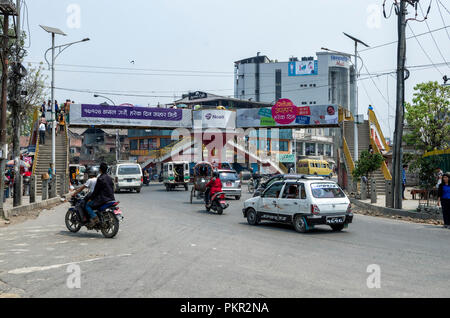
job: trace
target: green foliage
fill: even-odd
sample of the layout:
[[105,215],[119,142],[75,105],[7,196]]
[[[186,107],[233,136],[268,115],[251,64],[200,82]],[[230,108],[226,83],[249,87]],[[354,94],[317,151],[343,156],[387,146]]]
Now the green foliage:
[[367,151],[362,151],[360,158],[355,164],[355,168],[352,173],[354,180],[357,180],[363,176],[369,177],[372,173],[380,168],[384,160],[384,158],[381,154],[377,153],[372,154]]
[[437,149],[445,149],[449,147],[450,143],[450,86],[443,86],[435,82],[428,82],[415,85],[414,92],[413,104],[405,103],[406,110],[405,117],[408,126],[413,132],[405,134],[404,138],[408,145],[412,145],[423,153],[427,151],[431,151]]
[[437,149],[447,149],[450,145],[450,86],[444,86],[440,85],[436,82],[429,82],[416,85],[412,104],[406,103],[406,110],[405,117],[408,126],[412,132],[403,136],[408,145],[413,145],[418,152],[416,153],[405,154],[403,161],[409,164],[409,170],[417,173],[420,183],[420,187],[430,190],[434,187],[437,181],[436,170],[439,165],[439,159],[435,157],[423,157],[425,152]]
[[419,182],[419,186],[424,189],[430,190],[434,188],[436,184],[438,179],[437,173],[437,166],[438,168],[440,163],[439,158],[435,156],[431,156],[427,157],[417,156],[410,166],[409,169],[416,172],[420,181]]

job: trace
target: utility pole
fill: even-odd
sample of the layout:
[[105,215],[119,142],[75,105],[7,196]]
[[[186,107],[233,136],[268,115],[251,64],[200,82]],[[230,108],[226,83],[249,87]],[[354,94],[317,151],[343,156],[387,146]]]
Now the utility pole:
[[3,15],[3,28],[1,46],[2,46],[1,55],[1,63],[2,69],[1,82],[1,96],[0,101],[1,105],[0,136],[0,217],[4,219],[6,218],[3,206],[4,192],[4,173],[8,156],[8,145],[6,136],[7,134],[7,89],[8,79],[9,63],[8,59],[9,51],[8,47],[9,41],[9,17],[17,15],[15,6],[9,1],[2,1],[0,4],[0,14]]
[[402,190],[403,185],[402,174],[402,146],[404,118],[404,107],[405,85],[405,71],[406,49],[406,40],[405,36],[406,24],[406,0],[401,0],[397,11],[398,21],[398,39],[397,66],[397,89],[396,116],[394,138],[393,167],[392,191],[394,199],[394,204],[393,208],[398,209],[402,209]]
[[15,161],[14,195],[13,200],[13,206],[16,207],[21,205],[21,194],[22,190],[21,187],[22,183],[19,182],[20,174],[20,167],[21,163],[20,156],[20,139],[21,133],[20,116],[19,116],[21,107],[20,98],[21,94],[20,83],[22,79],[21,72],[21,59],[20,55],[21,47],[20,8],[20,0],[16,0],[17,15],[16,36],[16,44],[15,61],[13,69],[13,95],[10,101],[13,125],[13,131],[12,135],[13,139],[13,157]]
[[4,174],[6,166],[6,162],[8,158],[8,145],[6,136],[7,134],[7,93],[8,71],[9,66],[8,63],[8,44],[9,38],[8,34],[9,28],[9,14],[5,13],[3,21],[2,46],[1,59],[2,65],[1,88],[1,111],[0,134],[1,155],[0,156],[0,170],[1,174],[0,187],[0,217],[6,220],[6,217],[3,206],[4,192]]

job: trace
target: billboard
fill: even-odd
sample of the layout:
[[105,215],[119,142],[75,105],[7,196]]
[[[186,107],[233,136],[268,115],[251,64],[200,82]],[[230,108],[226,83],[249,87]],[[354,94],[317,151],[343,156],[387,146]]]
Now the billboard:
[[320,125],[330,127],[338,127],[338,105],[324,105],[304,106],[300,107],[296,106],[288,99],[281,99],[271,108],[260,108],[238,109],[237,114],[236,126],[239,128],[260,127],[278,127],[301,126],[307,126]]
[[315,61],[311,60],[309,61],[303,61],[289,62],[289,68],[288,75],[291,76],[298,76],[313,75],[317,75],[318,73],[318,62],[316,59]]
[[232,129],[236,128],[236,112],[223,110],[217,110],[211,109],[213,110],[207,110],[193,111],[193,121],[202,121],[202,128],[221,128],[223,129],[228,128]]
[[90,105],[88,104],[73,104],[70,108],[70,116],[69,121],[70,125],[91,126],[105,126],[156,127],[179,128],[177,127],[192,128],[192,114],[191,110],[141,107],[119,106]]

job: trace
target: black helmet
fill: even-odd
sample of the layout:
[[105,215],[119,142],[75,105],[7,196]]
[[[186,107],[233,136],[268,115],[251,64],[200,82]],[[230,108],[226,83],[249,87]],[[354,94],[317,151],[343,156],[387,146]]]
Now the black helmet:
[[219,177],[219,173],[217,170],[213,172],[213,177],[219,178],[217,177]]

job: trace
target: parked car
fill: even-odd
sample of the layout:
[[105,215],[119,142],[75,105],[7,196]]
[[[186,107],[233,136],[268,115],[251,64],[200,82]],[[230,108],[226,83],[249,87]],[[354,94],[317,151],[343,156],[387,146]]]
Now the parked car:
[[318,225],[327,225],[331,227],[333,231],[340,231],[347,227],[353,220],[353,216],[350,201],[340,187],[334,181],[327,181],[321,177],[311,177],[303,176],[302,178],[293,180],[289,179],[277,181],[271,184],[260,196],[252,198],[244,202],[243,214],[250,225],[257,225],[264,220],[292,224],[297,232],[304,233]]
[[136,163],[130,162],[122,162],[113,166],[109,169],[109,173],[114,183],[114,191],[117,193],[123,190],[128,190],[135,191],[138,193],[140,193],[143,183],[143,173],[140,165]]
[[222,190],[225,194],[227,196],[232,196],[236,198],[236,200],[240,200],[242,193],[241,185],[241,181],[239,176],[235,170],[223,169],[219,169],[218,171],[220,180],[222,181]]

